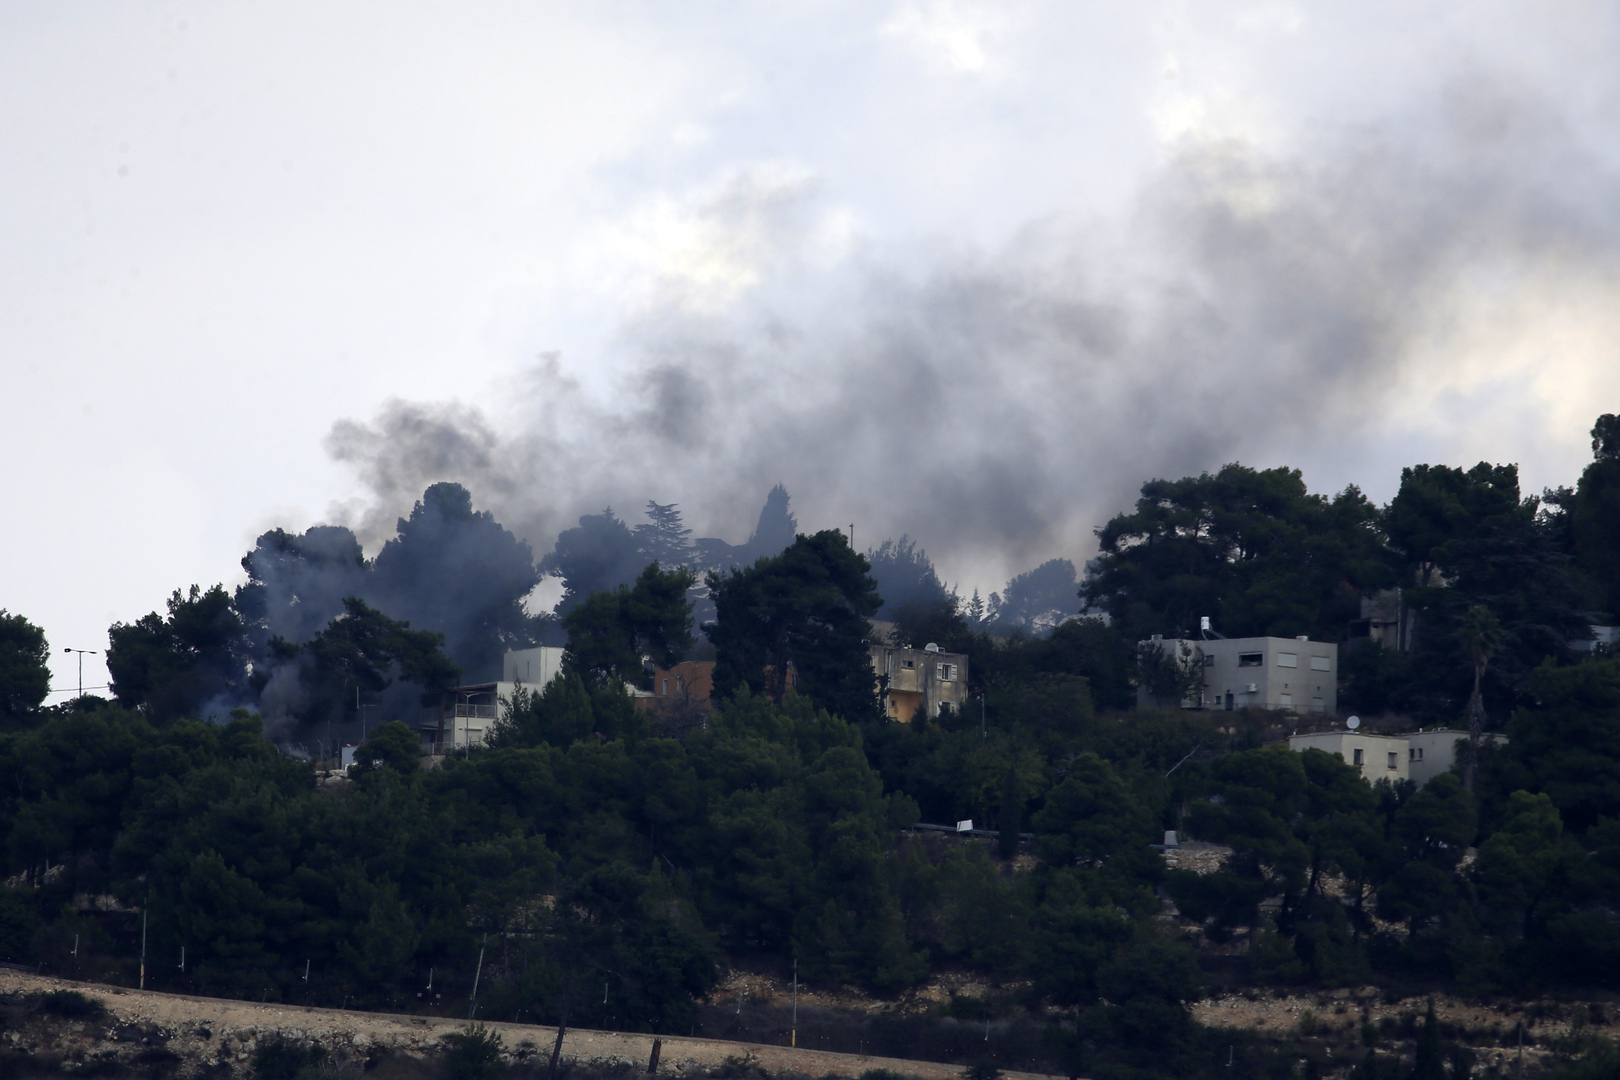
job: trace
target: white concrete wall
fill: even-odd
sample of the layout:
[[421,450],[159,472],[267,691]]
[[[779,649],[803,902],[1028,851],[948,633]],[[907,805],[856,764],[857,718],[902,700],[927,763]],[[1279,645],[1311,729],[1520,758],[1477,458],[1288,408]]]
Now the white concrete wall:
[[501,681],[507,683],[521,681],[525,686],[535,690],[541,689],[560,672],[565,650],[560,647],[542,647],[510,651],[504,655]]

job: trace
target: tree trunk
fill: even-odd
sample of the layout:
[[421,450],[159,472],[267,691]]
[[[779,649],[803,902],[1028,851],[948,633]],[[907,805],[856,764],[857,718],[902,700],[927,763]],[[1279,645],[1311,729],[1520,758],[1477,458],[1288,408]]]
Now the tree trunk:
[[1482,735],[1484,716],[1481,688],[1481,683],[1485,664],[1477,661],[1474,666],[1474,683],[1468,706],[1468,716],[1469,732],[1463,771],[1463,782],[1465,789],[1471,793],[1475,790],[1477,778],[1479,747]]

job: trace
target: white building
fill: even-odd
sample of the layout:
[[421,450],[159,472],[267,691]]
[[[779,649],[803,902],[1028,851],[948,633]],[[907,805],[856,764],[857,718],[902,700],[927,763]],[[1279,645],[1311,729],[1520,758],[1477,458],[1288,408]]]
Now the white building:
[[502,682],[509,683],[521,682],[526,686],[537,690],[545,686],[561,671],[565,648],[542,646],[533,648],[506,652],[503,659]]
[[560,647],[537,647],[507,652],[503,658],[502,679],[495,682],[459,686],[444,692],[438,703],[427,707],[419,728],[425,754],[442,754],[485,744],[491,730],[501,717],[503,699],[509,702],[519,685],[537,693],[560,672],[565,650]]
[[[1393,735],[1383,735],[1351,730],[1342,730],[1292,735],[1288,740],[1290,749],[1298,752],[1313,748],[1337,754],[1347,763],[1359,769],[1367,781],[1411,779],[1419,788],[1435,777],[1451,771],[1459,759],[1468,736],[1466,731],[1441,729]],[[1504,735],[1486,732],[1481,739],[1485,744],[1502,745],[1508,741]]]
[[[1252,707],[1331,715],[1337,714],[1338,645],[1301,638],[1258,637],[1193,640],[1155,638],[1143,645],[1155,645],[1178,657],[1184,644],[1194,663],[1201,665],[1204,675],[1200,699],[1182,701],[1182,707],[1230,710]],[[1138,701],[1144,705],[1152,702],[1144,687],[1139,689]]]

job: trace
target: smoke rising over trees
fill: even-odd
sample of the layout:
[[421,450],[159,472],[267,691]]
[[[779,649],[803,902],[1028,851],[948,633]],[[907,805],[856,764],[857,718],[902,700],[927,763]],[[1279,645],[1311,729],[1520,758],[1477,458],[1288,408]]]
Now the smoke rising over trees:
[[[951,1001],[952,1019],[1030,1014],[1050,1035],[996,1051],[1033,1067],[1150,1076],[1225,1076],[1225,1056],[1187,1008],[1206,985],[1615,989],[1620,963],[1620,675],[1613,657],[1585,651],[1585,615],[1604,591],[1608,561],[1585,562],[1573,539],[1605,528],[1606,415],[1580,489],[1523,497],[1514,465],[1412,466],[1383,508],[1350,487],[1334,496],[1309,493],[1298,470],[1244,468],[1143,483],[1137,503],[1101,528],[1084,583],[1066,558],[1017,575],[984,606],[947,591],[920,545],[905,535],[858,554],[841,528],[797,535],[782,549],[705,573],[717,692],[706,722],[668,730],[623,691],[649,660],[668,665],[691,643],[696,551],[675,503],[650,502],[644,525],[596,514],[552,550],[578,601],[559,617],[570,651],[561,676],[514,693],[487,744],[422,768],[410,710],[464,676],[461,665],[548,626],[520,605],[542,573],[530,550],[458,485],[434,484],[372,561],[346,529],[266,532],[245,559],[246,585],[175,591],[167,610],[112,629],[116,703],[88,697],[56,709],[36,708],[44,637],[17,616],[0,616],[6,727],[0,734],[0,856],[15,884],[0,891],[0,958],[57,966],[76,894],[109,892],[146,909],[159,948],[190,948],[193,968],[161,975],[164,988],[385,1005],[415,992],[424,971],[468,994],[482,940],[492,941],[479,1014],[689,1033],[708,1021],[720,963],[791,964],[813,983],[894,997],[947,969],[1029,988],[1019,1000]],[[1335,754],[1291,752],[1275,738],[1296,716],[1175,709],[1201,676],[1189,653],[1137,652],[1137,638],[1187,630],[1201,612],[1235,635],[1304,632],[1344,643],[1345,696],[1421,722],[1458,724],[1479,681],[1484,723],[1511,736],[1462,775],[1375,786]],[[881,716],[866,648],[890,586],[896,639],[967,653],[975,709],[895,724]],[[276,753],[248,706],[282,703],[290,730],[353,720],[355,695],[378,708],[347,784],[316,790],[307,764]],[[1350,601],[1397,586],[1414,612],[1411,649],[1348,646]],[[1234,849],[1211,874],[1168,868],[1151,845],[1170,828]],[[656,550],[686,564],[647,564],[629,581],[589,590],[592,528],[626,561]],[[706,545],[730,561],[774,545],[796,523],[779,485],[745,544]],[[1000,832],[996,846],[910,828],[967,819]],[[295,974],[308,956],[336,958],[316,986]],[[99,927],[86,947],[110,957],[123,945]],[[1166,708],[1129,710],[1140,686]]]
[[[1578,385],[1595,401],[1615,391],[1599,354],[1517,367],[1511,359],[1553,331],[1543,314],[1569,281],[1608,282],[1620,241],[1607,154],[1594,155],[1539,102],[1470,77],[1373,131],[1322,133],[1344,149],[1331,163],[1269,155],[1237,142],[1187,144],[1164,162],[1126,235],[1103,235],[1062,219],[1034,223],[1004,250],[964,255],[917,275],[856,263],[828,282],[796,256],[820,208],[816,194],[741,176],[700,209],[727,247],[762,250],[759,285],[720,312],[655,302],[625,327],[611,355],[579,357],[579,365],[608,364],[621,378],[596,397],[554,356],[541,361],[502,420],[467,406],[403,401],[333,427],[330,452],[355,471],[373,501],[355,525],[370,549],[427,482],[452,478],[481,493],[501,520],[539,549],[582,513],[675,497],[699,534],[744,528],[760,490],[780,480],[817,528],[857,522],[863,548],[885,537],[919,537],[948,580],[991,587],[1053,557],[1071,558],[1148,476],[1195,476],[1221,462],[1288,463],[1336,491],[1361,478],[1379,503],[1393,496],[1399,464],[1387,447],[1420,444],[1429,460],[1497,454],[1492,428],[1444,396],[1455,372],[1497,365],[1504,398],[1567,402]],[[1459,334],[1454,312],[1497,303],[1462,266],[1498,265],[1516,300],[1501,325],[1523,328],[1486,344]],[[1543,473],[1566,429],[1521,463],[1528,477]],[[553,496],[528,482],[540,473],[562,477]]]

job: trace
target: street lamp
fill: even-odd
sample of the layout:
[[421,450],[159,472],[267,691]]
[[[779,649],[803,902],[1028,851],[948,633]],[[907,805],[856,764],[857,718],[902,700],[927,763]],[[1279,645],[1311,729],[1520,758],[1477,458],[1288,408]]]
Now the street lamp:
[[74,653],[78,654],[78,697],[83,698],[83,655],[98,655],[97,651],[91,650],[81,650],[68,647],[63,649],[65,653]]

